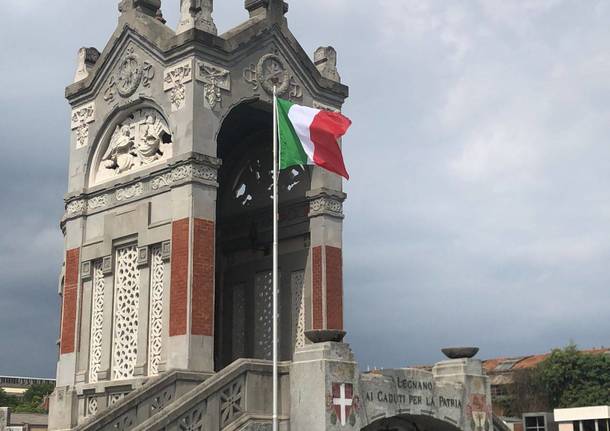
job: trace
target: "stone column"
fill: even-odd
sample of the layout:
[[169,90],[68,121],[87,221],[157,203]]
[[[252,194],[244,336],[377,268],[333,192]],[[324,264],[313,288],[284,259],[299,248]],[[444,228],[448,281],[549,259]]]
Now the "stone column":
[[359,370],[349,345],[335,342],[326,342],[308,345],[296,352],[290,369],[291,407],[290,431],[320,431],[348,429],[358,430],[362,428],[360,409],[358,401],[361,397],[359,391]]
[[178,187],[172,190],[174,213],[172,227],[171,275],[170,290],[169,335],[167,354],[167,369],[188,369],[192,371],[214,371],[215,254],[216,188],[215,182],[210,184],[194,183]]
[[432,372],[435,384],[452,383],[462,385],[464,389],[463,408],[464,416],[459,427],[465,431],[480,431],[493,429],[493,422],[491,400],[491,391],[489,378],[483,372],[482,362],[478,359],[466,358],[444,360],[434,365]]
[[343,330],[343,282],[342,229],[343,217],[342,204],[345,199],[346,195],[340,191],[340,178],[329,178],[331,174],[316,168],[315,181],[316,173],[327,184],[334,182],[334,189],[322,188],[313,189],[308,194],[310,201],[310,212],[311,252],[310,256],[311,276],[310,304],[307,313],[311,317],[310,329],[326,329]]
[[138,266],[140,270],[140,285],[139,302],[138,321],[137,358],[134,373],[135,376],[145,376],[148,374],[149,334],[150,290],[151,267],[150,264],[150,250],[148,246],[138,247]]

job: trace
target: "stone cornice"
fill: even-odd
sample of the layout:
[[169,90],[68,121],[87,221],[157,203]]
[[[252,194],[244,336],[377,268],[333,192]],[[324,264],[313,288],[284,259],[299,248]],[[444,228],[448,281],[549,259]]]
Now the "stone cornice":
[[217,159],[194,153],[187,158],[171,162],[162,169],[158,169],[144,177],[140,176],[124,182],[116,182],[106,186],[100,186],[82,193],[67,195],[65,199],[65,213],[62,219],[62,224],[69,220],[103,211],[134,201],[149,197],[177,186],[189,183],[197,183],[216,188],[218,184],[217,180],[220,161]]
[[310,201],[309,217],[311,218],[324,215],[344,219],[343,207],[343,203],[347,197],[345,193],[338,191],[323,188],[321,189],[313,190],[308,192],[307,195]]

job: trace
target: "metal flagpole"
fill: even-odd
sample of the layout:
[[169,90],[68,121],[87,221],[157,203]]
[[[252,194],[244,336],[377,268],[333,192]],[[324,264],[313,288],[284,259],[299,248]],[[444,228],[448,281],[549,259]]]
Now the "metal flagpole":
[[272,415],[273,424],[272,431],[278,431],[278,333],[278,220],[279,216],[278,193],[278,133],[277,110],[277,99],[276,88],[274,85],[273,94],[273,417]]

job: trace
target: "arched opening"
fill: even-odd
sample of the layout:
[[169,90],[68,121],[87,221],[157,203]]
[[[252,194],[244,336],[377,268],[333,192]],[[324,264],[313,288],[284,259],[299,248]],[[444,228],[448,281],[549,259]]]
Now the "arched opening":
[[410,415],[406,414],[393,417],[381,419],[374,422],[363,428],[362,431],[460,431],[459,427],[447,421],[441,420],[430,416],[420,415]]
[[[218,137],[218,155],[223,163],[219,173],[219,188],[217,202],[216,277],[216,301],[215,362],[218,370],[239,358],[271,359],[272,345],[272,110],[269,104],[258,101],[251,101],[239,105],[231,111],[224,121]],[[296,167],[280,173],[280,261],[280,327],[285,329],[280,334],[280,359],[291,359],[296,343],[300,342],[305,324],[304,301],[304,284],[309,245],[309,206],[306,193],[310,188],[310,171],[308,167]]]

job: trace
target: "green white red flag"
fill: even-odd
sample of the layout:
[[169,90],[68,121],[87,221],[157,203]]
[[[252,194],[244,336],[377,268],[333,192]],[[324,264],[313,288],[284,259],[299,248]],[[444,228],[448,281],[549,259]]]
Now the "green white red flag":
[[292,166],[312,164],[320,167],[349,179],[349,175],[345,166],[341,149],[338,141],[347,131],[352,124],[351,120],[339,113],[297,105],[290,101],[277,98],[278,120],[280,151],[280,169],[284,169]]

